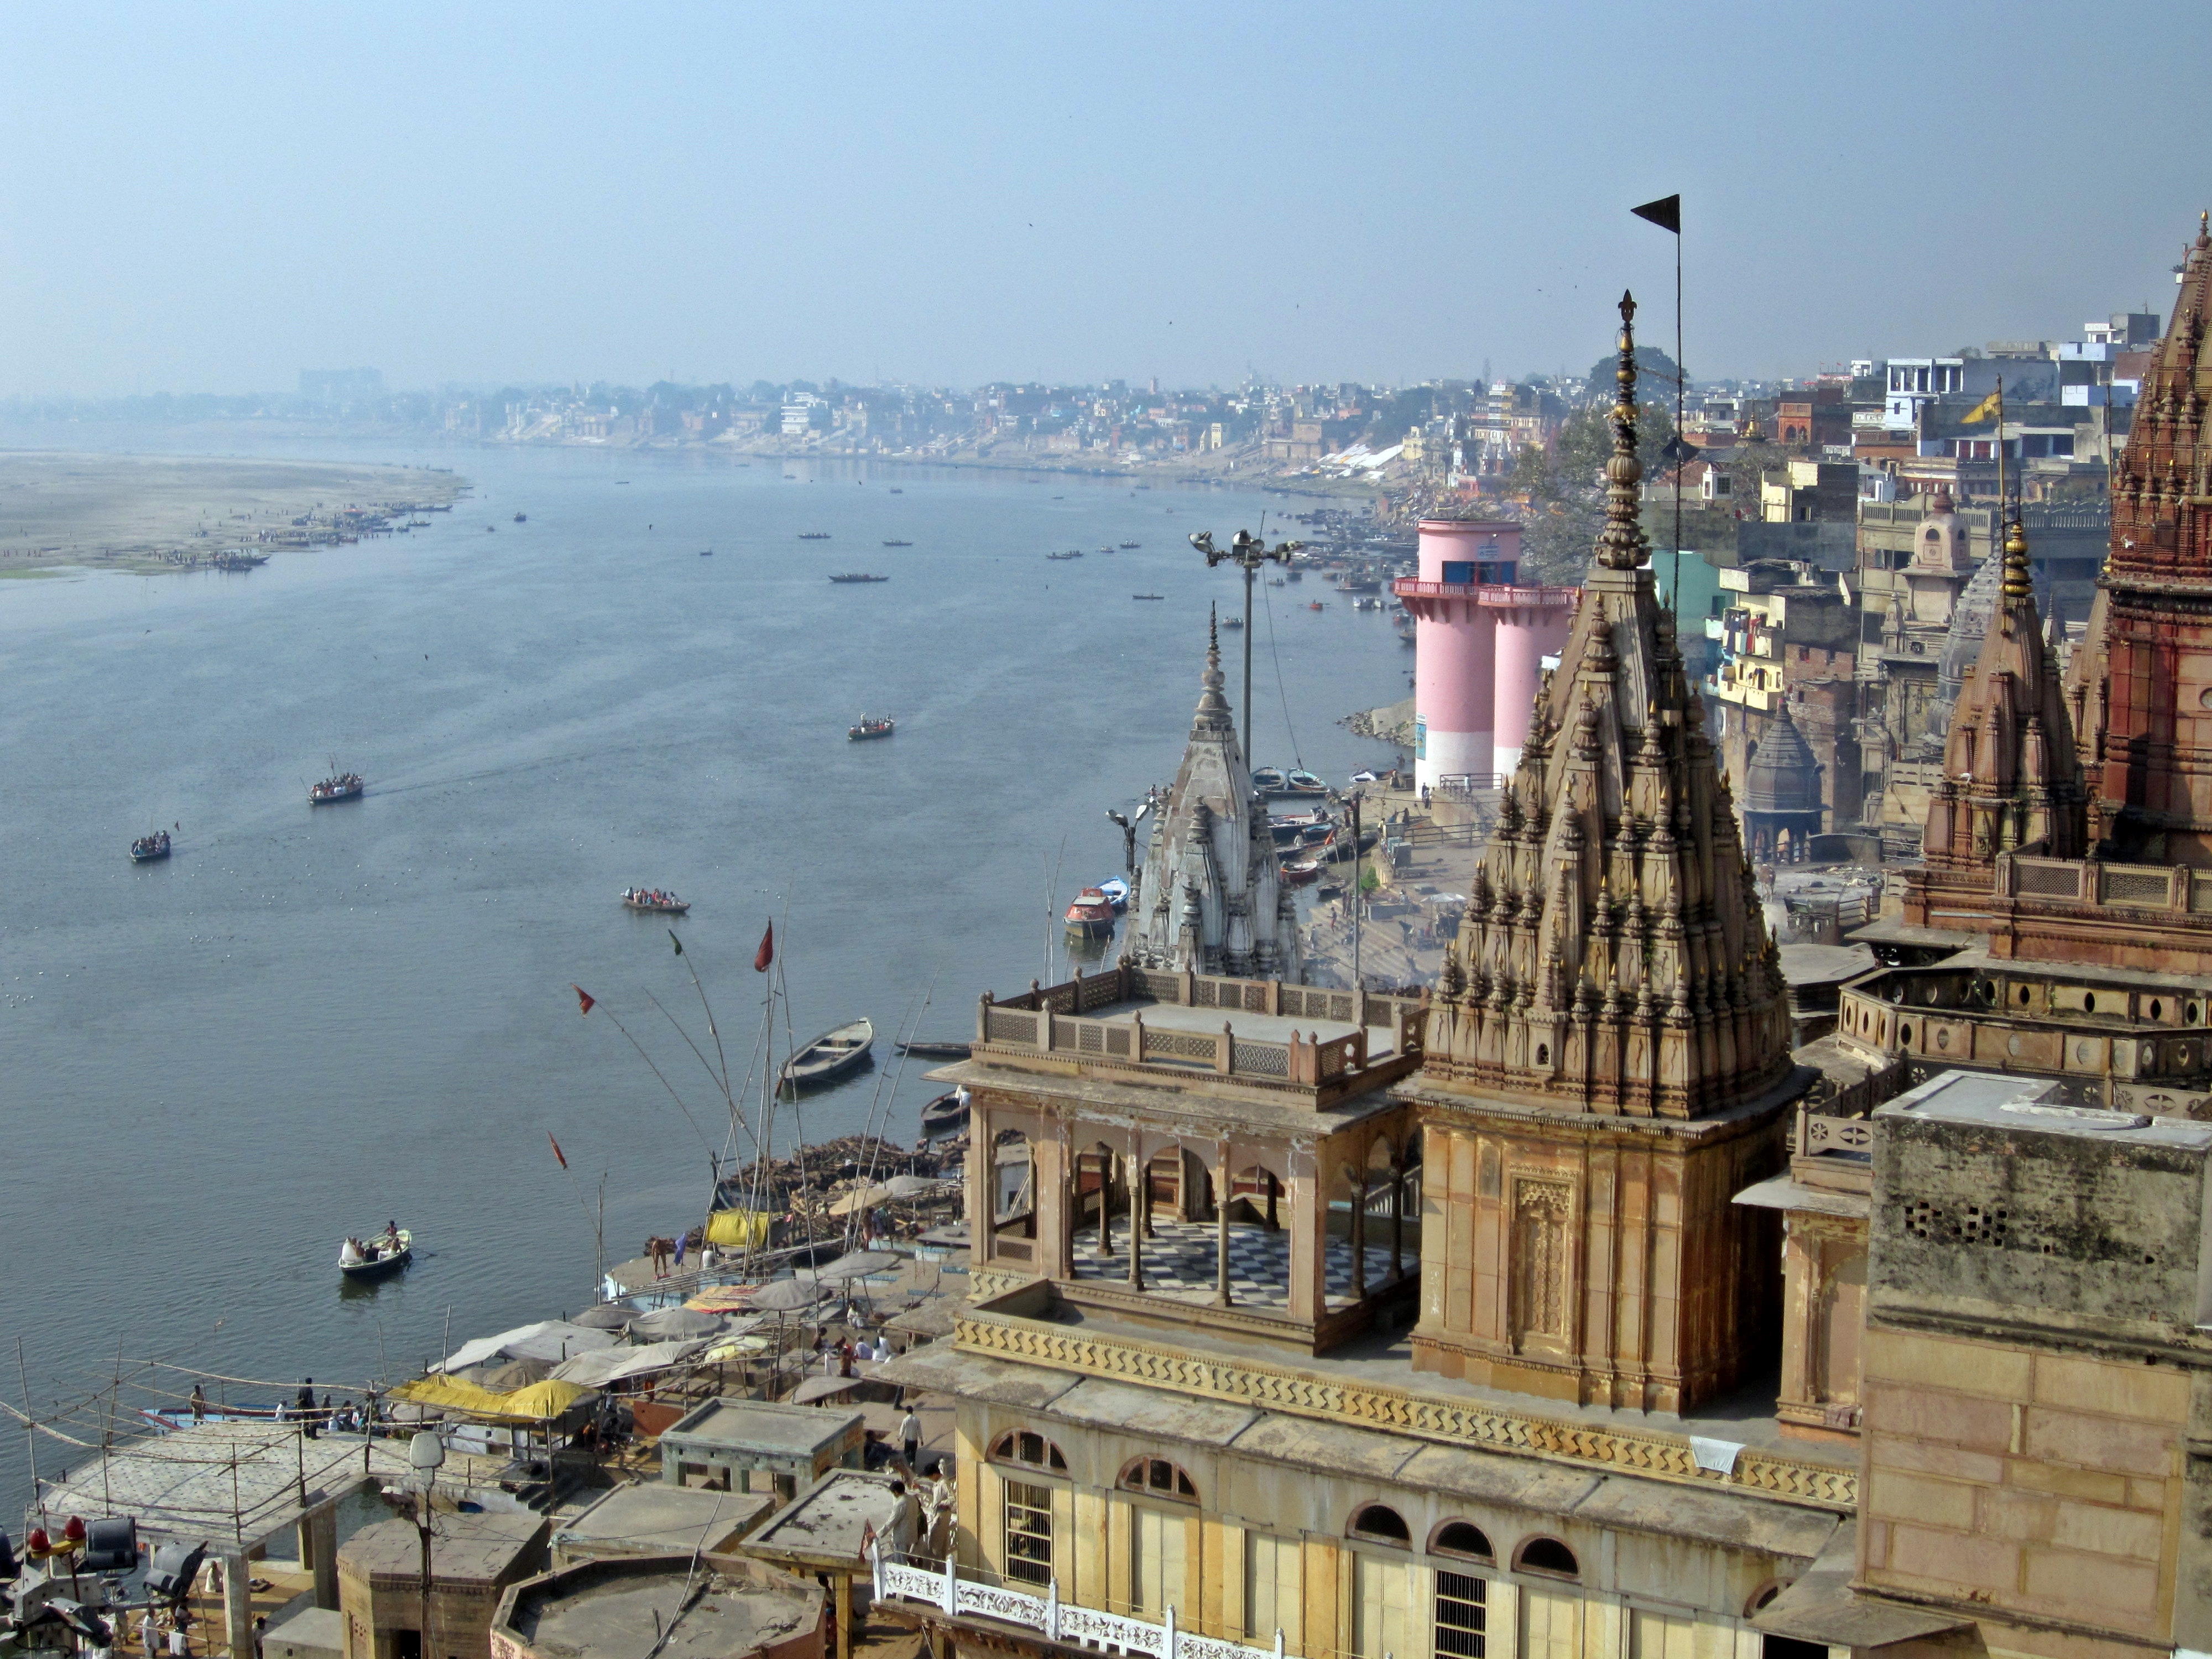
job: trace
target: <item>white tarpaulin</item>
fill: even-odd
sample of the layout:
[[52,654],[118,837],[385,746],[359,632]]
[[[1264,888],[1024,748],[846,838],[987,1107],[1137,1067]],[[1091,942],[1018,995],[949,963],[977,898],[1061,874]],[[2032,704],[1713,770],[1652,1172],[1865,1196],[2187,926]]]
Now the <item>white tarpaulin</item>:
[[634,1348],[614,1348],[576,1356],[556,1367],[552,1379],[597,1388],[650,1372],[668,1369],[687,1361],[707,1345],[702,1340],[662,1342]]
[[543,1321],[468,1342],[434,1370],[453,1372],[493,1359],[542,1359],[556,1364],[572,1357],[612,1346],[618,1340],[616,1334],[558,1321]]

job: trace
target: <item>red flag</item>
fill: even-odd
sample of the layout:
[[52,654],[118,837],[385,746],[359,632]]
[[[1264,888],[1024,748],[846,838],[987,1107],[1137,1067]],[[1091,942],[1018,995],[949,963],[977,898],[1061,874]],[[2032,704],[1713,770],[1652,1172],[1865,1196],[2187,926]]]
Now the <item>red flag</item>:
[[595,1005],[596,1000],[584,991],[581,987],[572,984],[572,988],[575,990],[580,1006],[580,1014],[587,1015]]
[[565,1157],[559,1146],[557,1140],[549,1129],[548,1138],[556,1158],[564,1170],[568,1168]]
[[774,960],[773,921],[769,923],[756,954],[753,964],[756,971],[766,972]]

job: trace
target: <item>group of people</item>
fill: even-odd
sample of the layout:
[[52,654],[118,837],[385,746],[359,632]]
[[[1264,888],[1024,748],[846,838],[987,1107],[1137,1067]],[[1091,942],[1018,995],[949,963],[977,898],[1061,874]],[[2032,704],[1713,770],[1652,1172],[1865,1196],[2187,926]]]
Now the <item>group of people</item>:
[[395,1219],[389,1219],[383,1233],[367,1242],[349,1236],[345,1242],[341,1259],[349,1262],[375,1261],[392,1254],[401,1248],[403,1242]]
[[[311,1378],[307,1378],[291,1402],[279,1401],[273,1416],[277,1422],[301,1422],[307,1438],[317,1438],[324,1426],[342,1433],[364,1431],[370,1424],[369,1408],[365,1405],[340,1400],[326,1391],[318,1401]],[[203,1383],[195,1382],[187,1403],[194,1423],[203,1422],[216,1407],[208,1401]]]
[[672,892],[665,890],[629,888],[624,890],[623,900],[631,904],[663,907],[679,905],[682,902]]
[[888,1336],[879,1334],[872,1344],[864,1334],[857,1342],[848,1337],[830,1345],[823,1334],[817,1333],[816,1351],[822,1358],[823,1375],[850,1378],[857,1376],[856,1365],[860,1363],[884,1363],[895,1357]]
[[165,854],[171,850],[171,832],[158,830],[152,835],[134,841],[131,849],[134,854],[142,855]]

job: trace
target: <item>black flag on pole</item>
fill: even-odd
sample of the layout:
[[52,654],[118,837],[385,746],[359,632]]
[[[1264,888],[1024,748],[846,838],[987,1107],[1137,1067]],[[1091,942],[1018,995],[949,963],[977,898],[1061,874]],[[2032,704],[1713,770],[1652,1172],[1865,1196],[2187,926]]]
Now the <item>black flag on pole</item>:
[[1680,234],[1680,198],[1679,194],[1672,194],[1631,209],[1633,215],[1677,235]]

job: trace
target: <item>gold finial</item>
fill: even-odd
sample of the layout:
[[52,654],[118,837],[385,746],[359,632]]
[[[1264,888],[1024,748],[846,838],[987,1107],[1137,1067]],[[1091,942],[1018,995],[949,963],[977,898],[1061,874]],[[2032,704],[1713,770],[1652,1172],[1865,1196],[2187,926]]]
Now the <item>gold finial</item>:
[[1607,521],[1595,549],[1597,562],[1606,568],[1629,570],[1644,564],[1649,548],[1639,522],[1639,484],[1643,471],[1636,453],[1637,411],[1635,392],[1638,374],[1634,355],[1633,318],[1637,307],[1632,294],[1625,291],[1619,307],[1622,319],[1616,375],[1619,389],[1611,416],[1614,450],[1605,468],[1607,483]]
[[2004,565],[2002,592],[2007,600],[2025,599],[2032,597],[2033,589],[2024,527],[2019,520],[2015,519],[2009,525],[2003,548]]

